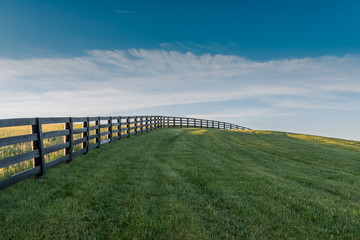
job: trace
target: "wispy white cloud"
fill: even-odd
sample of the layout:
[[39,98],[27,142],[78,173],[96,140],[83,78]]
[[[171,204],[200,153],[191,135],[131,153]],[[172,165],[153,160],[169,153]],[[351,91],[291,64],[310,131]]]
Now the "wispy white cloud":
[[208,119],[221,120],[235,122],[239,119],[243,121],[247,121],[248,122],[257,120],[264,117],[265,116],[268,118],[288,116],[294,116],[298,115],[298,113],[292,112],[282,112],[276,109],[272,108],[231,108],[223,110],[214,113],[206,114],[194,114],[188,115],[188,117],[192,117],[204,119]]
[[133,11],[129,11],[119,10],[115,12],[119,13],[133,13]]
[[[207,54],[197,55],[190,52],[182,53],[173,51],[136,49],[107,51],[103,50],[92,50],[85,57],[69,58],[51,58],[15,60],[0,58],[0,107],[2,111],[2,117],[43,116],[107,114],[111,112],[119,112],[127,110],[185,103],[211,102],[246,99],[258,99],[273,108],[312,109],[353,109],[360,105],[360,99],[357,95],[360,91],[360,56],[350,55],[339,58],[328,56],[317,58],[292,59],[258,62],[232,55],[215,55]],[[259,109],[241,113],[240,117],[253,116],[256,112],[262,114],[263,106]]]

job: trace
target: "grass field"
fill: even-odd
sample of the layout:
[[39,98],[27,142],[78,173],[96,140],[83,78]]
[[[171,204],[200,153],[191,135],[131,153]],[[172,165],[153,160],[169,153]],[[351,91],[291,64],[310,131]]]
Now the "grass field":
[[224,130],[175,128],[171,129],[161,129],[105,145],[75,159],[68,165],[61,165],[47,172],[42,181],[31,179],[16,184],[0,192],[0,239],[360,239],[360,143],[349,141],[286,133],[255,131],[228,131]]

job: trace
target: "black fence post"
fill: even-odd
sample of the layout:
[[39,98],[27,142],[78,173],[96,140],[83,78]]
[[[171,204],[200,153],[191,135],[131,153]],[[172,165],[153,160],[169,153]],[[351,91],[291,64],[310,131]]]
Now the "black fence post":
[[69,130],[69,136],[68,134],[65,138],[65,142],[68,143],[69,143],[69,147],[64,149],[65,155],[69,155],[69,160],[64,163],[70,163],[72,161],[73,143],[73,122],[72,118],[70,118],[68,123],[65,123],[65,129]]
[[121,116],[117,119],[117,123],[119,124],[117,129],[118,131],[118,138],[121,139]]
[[86,132],[83,132],[82,135],[83,138],[86,138],[86,141],[82,143],[82,148],[85,148],[86,149],[86,153],[88,152],[88,148],[89,142],[88,144],[89,138],[89,118],[87,118],[87,120],[82,123],[82,128],[86,128]]
[[146,132],[150,131],[149,130],[149,120],[147,115],[145,118],[145,122]]
[[143,131],[143,116],[140,116],[140,133],[144,132]]
[[110,134],[109,132],[108,138],[110,141],[111,143],[113,140],[113,123],[112,122],[113,120],[111,116],[109,121],[108,119],[108,125],[110,125],[109,129],[108,127]]
[[137,122],[138,117],[136,115],[134,118],[134,125],[135,123],[134,128],[135,126],[134,131],[136,136],[137,134],[138,130],[137,132],[138,124],[138,120]]
[[70,142],[70,146],[69,151],[70,157],[69,161],[65,162],[67,163],[71,162],[73,157],[73,146],[74,148],[73,141],[74,138],[73,133],[73,128],[74,130],[73,122],[73,118],[70,118],[70,139],[69,137]]
[[101,130],[100,125],[101,121],[99,116],[97,121],[95,121],[95,125],[97,125],[96,133],[97,135],[96,139],[96,143],[98,144],[97,148],[100,148],[101,135],[100,137]]
[[39,166],[41,171],[40,172],[39,174],[35,176],[35,177],[39,178],[45,174],[45,164],[44,153],[43,148],[44,150],[43,144],[42,131],[42,127],[41,118],[37,118],[36,121],[36,125],[32,125],[32,134],[37,134],[38,138],[38,140],[32,142],[32,149],[34,150],[38,149],[39,150],[39,154],[40,156],[36,158],[34,158],[33,163],[33,167],[37,167]]
[[126,121],[127,125],[127,138],[131,137],[130,136],[130,117],[127,117]]

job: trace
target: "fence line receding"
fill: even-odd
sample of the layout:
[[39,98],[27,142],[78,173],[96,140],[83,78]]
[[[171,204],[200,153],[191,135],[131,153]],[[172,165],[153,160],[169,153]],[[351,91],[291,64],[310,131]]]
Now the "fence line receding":
[[0,183],[0,190],[18,182],[33,176],[40,177],[45,174],[46,170],[55,166],[61,163],[70,163],[74,157],[84,154],[95,148],[99,148],[103,144],[116,140],[160,128],[169,127],[190,127],[245,130],[249,130],[249,128],[225,122],[211,120],[181,117],[157,116],[118,116],[116,117],[78,117],[56,118],[36,118],[6,119],[0,120],[0,130],[7,128],[20,128],[29,129],[28,133],[20,135],[10,136],[12,134],[6,133],[4,137],[0,135],[0,173],[3,173]]

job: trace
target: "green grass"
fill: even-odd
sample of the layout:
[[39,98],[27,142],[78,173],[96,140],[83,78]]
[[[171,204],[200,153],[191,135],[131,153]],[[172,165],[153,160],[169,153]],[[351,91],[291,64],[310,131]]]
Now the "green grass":
[[77,158],[68,165],[61,165],[48,171],[42,181],[31,179],[19,183],[0,192],[0,239],[276,239],[360,239],[360,143],[349,141],[275,132],[247,131],[243,132],[208,129],[176,129],[161,129],[104,145],[99,149]]

